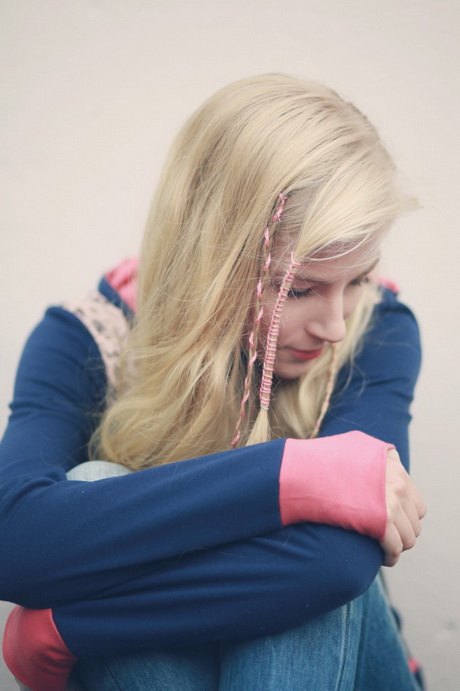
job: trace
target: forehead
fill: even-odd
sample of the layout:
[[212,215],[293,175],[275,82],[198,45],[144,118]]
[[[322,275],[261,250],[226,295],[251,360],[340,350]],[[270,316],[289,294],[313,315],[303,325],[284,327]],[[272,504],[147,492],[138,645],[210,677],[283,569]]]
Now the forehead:
[[[374,237],[366,240],[361,244],[348,247],[344,246],[319,250],[301,262],[301,266],[296,272],[296,278],[314,280],[329,282],[351,276],[358,276],[367,271],[376,263],[380,254],[380,242]],[[279,247],[275,249],[273,259],[273,271],[274,275],[284,274],[287,269],[292,256],[285,249],[281,252]]]

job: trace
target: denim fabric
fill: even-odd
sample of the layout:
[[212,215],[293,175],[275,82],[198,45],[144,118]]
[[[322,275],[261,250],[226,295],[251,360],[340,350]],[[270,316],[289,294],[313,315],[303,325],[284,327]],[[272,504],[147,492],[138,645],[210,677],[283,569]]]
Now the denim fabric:
[[[409,670],[394,618],[378,580],[363,595],[344,606],[293,630],[273,636],[251,640],[170,650],[158,649],[107,657],[90,658],[77,664],[72,679],[87,688],[102,691],[165,691],[277,691],[281,689],[323,691],[414,691],[418,687]],[[94,461],[77,467],[68,473],[68,478],[89,481],[131,472],[120,466],[105,462]]]
[[284,689],[292,691],[415,691],[418,687],[410,672],[394,620],[378,580],[365,594],[347,605],[296,629],[277,635],[253,640],[171,650],[146,651],[117,656],[88,659],[78,664],[74,675],[86,688],[101,691],[236,691],[277,691]]

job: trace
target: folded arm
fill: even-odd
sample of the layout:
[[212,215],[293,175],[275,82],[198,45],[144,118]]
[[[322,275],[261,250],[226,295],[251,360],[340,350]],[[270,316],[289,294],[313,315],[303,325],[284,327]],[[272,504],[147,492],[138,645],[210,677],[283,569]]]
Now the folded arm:
[[[78,655],[135,647],[136,640],[151,644],[161,641],[176,645],[188,640],[215,640],[282,630],[334,608],[360,594],[371,583],[383,559],[378,542],[358,533],[320,524],[306,524],[283,527],[279,501],[279,474],[285,446],[284,440],[145,471],[129,476],[90,484],[66,482],[65,469],[85,460],[94,407],[102,404],[105,381],[95,345],[73,316],[56,309],[35,333],[24,354],[17,381],[12,419],[1,447],[0,481],[1,485],[0,517],[3,527],[0,550],[9,566],[2,574],[0,596],[33,608],[53,607],[54,619],[69,647]],[[377,308],[375,323],[349,377],[344,371],[322,431],[322,436],[358,429],[396,445],[407,464],[407,429],[410,403],[419,366],[418,332],[411,313],[390,297]],[[61,366],[67,373],[65,378],[55,376]],[[133,631],[126,629],[126,617],[132,622]],[[50,343],[56,344],[56,352],[50,352]],[[120,616],[125,624],[116,626]]]

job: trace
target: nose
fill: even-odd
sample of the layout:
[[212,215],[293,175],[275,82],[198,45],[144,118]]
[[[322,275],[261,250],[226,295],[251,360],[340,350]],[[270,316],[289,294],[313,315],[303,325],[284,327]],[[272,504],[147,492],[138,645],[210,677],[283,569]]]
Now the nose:
[[320,341],[335,343],[342,341],[345,337],[346,329],[344,314],[343,300],[338,297],[332,300],[324,299],[320,300],[317,311],[313,317],[309,322],[307,328],[309,335],[314,337]]

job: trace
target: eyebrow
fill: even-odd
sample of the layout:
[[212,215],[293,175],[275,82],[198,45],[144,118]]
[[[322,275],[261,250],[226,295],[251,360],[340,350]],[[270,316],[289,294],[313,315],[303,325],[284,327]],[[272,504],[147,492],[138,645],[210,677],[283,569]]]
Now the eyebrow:
[[[308,283],[312,284],[327,285],[334,281],[327,281],[296,275],[293,280],[299,280]],[[364,278],[366,276],[376,267],[380,260],[379,256],[371,265],[362,272],[349,280],[354,281]]]

